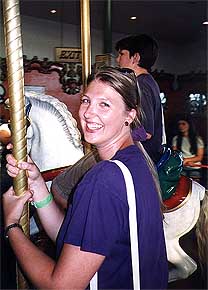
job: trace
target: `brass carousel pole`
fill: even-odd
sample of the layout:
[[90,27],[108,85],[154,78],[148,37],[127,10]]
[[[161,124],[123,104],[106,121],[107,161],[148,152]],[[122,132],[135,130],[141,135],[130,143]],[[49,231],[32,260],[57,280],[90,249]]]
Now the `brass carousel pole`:
[[87,83],[87,79],[89,75],[91,72],[91,51],[90,32],[90,7],[89,0],[80,0],[81,18],[81,41],[82,61],[82,72],[83,88],[85,88]]
[[[86,88],[87,84],[87,79],[91,72],[91,52],[90,31],[90,7],[89,0],[80,0],[81,28],[81,42],[82,62],[82,76],[83,90]],[[85,141],[84,148],[85,153],[91,151],[91,145],[86,142]]]
[[[19,6],[19,0],[3,0],[4,33],[5,37],[6,59],[7,63],[8,83],[8,87],[10,111],[10,118],[12,134],[13,154],[17,161],[26,161],[27,152],[26,143],[26,122],[25,111],[24,88],[24,79],[23,58],[22,47],[21,30]],[[21,171],[13,182],[15,192],[18,196],[24,193],[27,188],[27,180],[26,171]],[[26,205],[23,212],[20,222],[23,228],[24,233],[29,237],[29,214],[28,205]],[[17,289],[29,289],[27,282],[24,277],[19,268],[17,266]]]

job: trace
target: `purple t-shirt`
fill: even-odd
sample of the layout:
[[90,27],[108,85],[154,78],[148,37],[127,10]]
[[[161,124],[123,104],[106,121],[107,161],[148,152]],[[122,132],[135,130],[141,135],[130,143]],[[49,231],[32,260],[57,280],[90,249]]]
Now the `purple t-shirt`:
[[[72,205],[69,206],[68,210],[57,240],[57,256],[59,256],[62,247],[64,243],[80,246],[81,250],[100,254],[106,257],[98,273],[98,284],[100,289],[133,289],[130,247],[129,225],[128,216],[129,211],[127,201],[125,184],[121,170],[117,165],[108,161],[101,161],[88,171],[78,186],[75,192]],[[140,265],[140,280],[142,289],[166,289],[168,281],[168,270],[165,243],[163,231],[162,220],[159,205],[158,197],[151,174],[142,154],[137,146],[133,145],[117,152],[113,159],[121,160],[130,170],[133,177],[136,192],[137,212],[139,243]]]
[[141,106],[143,111],[145,115],[142,121],[142,125],[143,125],[147,133],[149,133],[153,136],[149,139],[141,142],[147,152],[155,163],[158,161],[161,155],[160,150],[161,152],[162,138],[162,109],[160,95],[160,90],[158,85],[154,79],[151,74],[142,74],[137,76],[137,80],[141,91]]

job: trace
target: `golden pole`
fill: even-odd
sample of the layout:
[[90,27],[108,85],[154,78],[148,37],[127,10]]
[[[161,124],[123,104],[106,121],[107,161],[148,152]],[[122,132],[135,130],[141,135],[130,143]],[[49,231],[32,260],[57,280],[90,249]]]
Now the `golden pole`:
[[86,86],[88,77],[91,72],[91,52],[90,33],[90,9],[89,0],[80,0],[81,18],[81,41],[82,61],[82,70],[83,88],[87,87]]
[[[22,49],[21,28],[19,6],[19,0],[3,0],[4,33],[5,37],[6,58],[7,64],[8,82],[8,86],[10,110],[10,118],[12,134],[13,154],[17,161],[26,161],[27,152],[26,141],[26,122],[25,111],[24,88],[24,80],[23,57]],[[22,171],[14,180],[13,183],[15,192],[18,196],[24,193],[27,188],[27,179],[26,172]],[[23,212],[20,222],[23,228],[24,233],[29,237],[29,214],[28,205],[26,205]],[[28,285],[21,272],[17,267],[17,285],[18,289],[29,289]]]

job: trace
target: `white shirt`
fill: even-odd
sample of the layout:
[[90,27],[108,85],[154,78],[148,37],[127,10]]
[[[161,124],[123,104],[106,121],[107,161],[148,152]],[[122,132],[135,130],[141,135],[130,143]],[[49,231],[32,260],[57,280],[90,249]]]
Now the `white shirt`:
[[[197,155],[190,153],[191,145],[188,137],[182,137],[181,149],[182,155],[183,153],[183,158],[189,158],[194,157]],[[200,148],[204,148],[204,143],[201,137],[197,136],[197,147]],[[172,146],[177,146],[177,137],[179,136],[174,136],[172,142]],[[186,166],[186,168],[199,169],[199,167],[190,167]],[[200,162],[195,162],[195,163],[200,165],[202,163]]]

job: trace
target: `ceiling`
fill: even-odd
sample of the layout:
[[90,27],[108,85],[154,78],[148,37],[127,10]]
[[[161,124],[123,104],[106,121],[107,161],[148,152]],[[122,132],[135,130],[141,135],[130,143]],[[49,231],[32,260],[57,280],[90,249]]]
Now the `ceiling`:
[[[111,0],[112,6],[112,31],[124,34],[148,33],[156,38],[156,39],[176,43],[184,43],[201,40],[202,39],[206,41],[208,25],[202,25],[203,21],[208,20],[207,11],[207,0],[205,1],[195,0],[197,1],[179,0],[174,1],[164,0],[160,1],[156,0],[152,1],[148,0],[144,1],[136,0],[125,0],[121,1],[117,0]],[[20,4],[21,14],[50,20],[65,23],[80,25],[80,1],[78,0],[40,1],[20,0]],[[105,23],[105,7],[110,0],[90,0],[90,6],[91,28],[104,29]],[[49,13],[51,9],[56,9],[58,13],[54,14]],[[129,16],[137,16],[136,20],[129,20]]]

